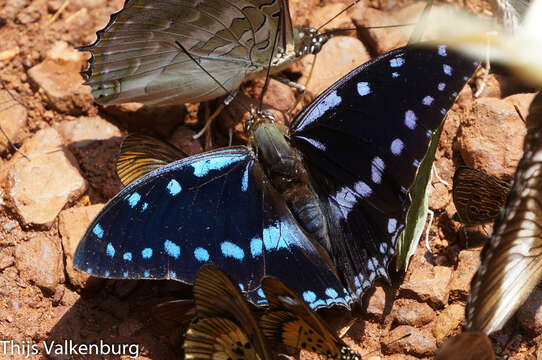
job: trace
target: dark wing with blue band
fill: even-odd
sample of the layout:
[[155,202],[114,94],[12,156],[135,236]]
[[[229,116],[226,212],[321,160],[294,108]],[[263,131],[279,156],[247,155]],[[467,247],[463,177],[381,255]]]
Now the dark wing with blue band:
[[247,147],[234,147],[201,154],[172,163],[151,173],[126,188],[108,203],[90,226],[80,243],[74,259],[75,266],[81,270],[100,277],[127,279],[173,279],[192,284],[202,264],[212,263],[230,275],[253,302],[257,304],[266,302],[259,284],[265,275],[272,275],[284,280],[286,284],[304,296],[313,307],[339,303],[347,305],[350,299],[334,270],[331,261],[323,249],[312,243],[298,226],[281,197],[269,184],[260,166]]
[[459,92],[472,74],[477,64],[450,51],[444,45],[437,48],[402,48],[388,53],[356,69],[329,88],[297,117],[290,129],[291,141],[299,149],[326,210],[330,227],[331,249],[328,249],[339,271],[347,282],[350,293],[359,298],[365,289],[373,284],[376,277],[388,277],[387,267],[394,252],[395,240],[405,226],[405,217],[409,202],[407,191],[413,183],[419,165],[428,150],[430,137],[440,125]]

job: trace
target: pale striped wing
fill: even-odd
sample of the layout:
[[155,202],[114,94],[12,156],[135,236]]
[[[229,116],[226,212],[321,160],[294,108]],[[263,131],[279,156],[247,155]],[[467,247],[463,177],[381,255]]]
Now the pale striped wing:
[[513,186],[505,208],[496,222],[492,236],[482,252],[482,261],[479,269],[472,281],[470,298],[467,307],[467,326],[469,330],[481,331],[489,334],[500,329],[526,299],[534,288],[542,279],[542,147],[540,140],[542,133],[542,93],[533,100],[527,122],[528,130],[525,141],[523,157],[518,166]]
[[89,78],[86,84],[92,86],[92,93],[97,102],[104,105],[128,102],[138,102],[156,105],[174,104],[209,100],[227,93],[183,51],[180,44],[210,73],[229,91],[236,90],[247,75],[267,67],[279,21],[282,25],[279,54],[293,47],[293,32],[285,0],[128,0],[122,10],[112,16],[108,25],[98,33],[96,43],[80,49],[93,53],[87,73]]

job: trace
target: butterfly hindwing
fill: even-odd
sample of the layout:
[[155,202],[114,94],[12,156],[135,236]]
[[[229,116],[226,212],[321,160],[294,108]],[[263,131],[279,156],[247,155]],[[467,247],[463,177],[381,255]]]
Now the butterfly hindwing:
[[247,333],[243,331],[240,327],[229,319],[214,317],[214,318],[199,320],[190,326],[186,333],[184,345],[185,359],[190,360],[267,360],[271,358],[262,357],[256,352],[249,339]]
[[183,300],[171,300],[160,303],[152,307],[152,316],[154,321],[160,329],[164,332],[174,331],[179,328],[184,329],[195,315],[195,305],[193,300],[181,299]]
[[289,12],[280,10],[287,4],[287,0],[272,0],[263,4],[254,0],[223,1],[219,0],[205,0],[196,2],[189,0],[170,1],[158,0],[128,0],[122,10],[112,15],[109,24],[98,33],[98,38],[94,44],[81,48],[91,52],[92,56],[88,70],[89,78],[86,84],[91,85],[94,98],[101,104],[116,104],[126,102],[141,102],[147,104],[174,104],[209,100],[227,93],[186,54],[182,46],[229,92],[236,90],[249,72],[266,67],[272,52],[272,45],[279,21],[290,28],[284,29],[280,43],[287,43],[293,50],[293,30],[289,19],[278,20],[280,16],[289,16]]
[[301,350],[305,350],[328,356],[335,359],[359,359],[358,355],[350,349],[336,336],[331,332],[325,323],[298,294],[286,286],[281,280],[267,276],[262,282],[262,288],[269,302],[269,309],[260,319],[260,325],[265,336],[275,343],[281,343]]
[[459,220],[466,225],[484,224],[495,220],[504,204],[510,191],[510,185],[493,177],[479,170],[463,166],[456,170],[454,175],[452,195]]
[[412,185],[419,165],[426,154],[430,137],[440,125],[458,93],[472,74],[477,64],[451,51],[444,46],[436,48],[407,47],[392,51],[356,69],[325,91],[297,117],[290,128],[291,141],[300,151],[312,177],[315,188],[327,209],[332,242],[329,250],[335,263],[347,282],[350,293],[357,297],[379,277],[388,277],[387,267],[393,254],[396,238],[405,226],[405,214],[409,204],[407,189]]
[[[190,326],[185,343],[185,350],[197,333],[200,334],[200,343],[204,344],[209,341],[220,348],[225,352],[238,355],[232,358],[243,359],[243,354],[253,359],[257,353],[264,359],[270,359],[263,335],[253,315],[240,290],[225,273],[213,266],[202,266],[194,282],[194,296],[198,321]],[[221,318],[229,318],[233,323]],[[188,346],[189,348],[198,348],[195,346]],[[205,334],[209,337],[206,342]]]
[[139,134],[130,134],[122,141],[121,150],[116,165],[117,174],[124,186],[126,186],[141,178],[151,172],[170,163],[183,158],[187,156],[184,152],[167,143],[150,136]]
[[[201,265],[212,263],[228,273],[243,289],[252,302],[263,305],[266,301],[260,286],[261,279],[268,274],[284,279],[295,290],[308,296],[313,307],[326,306],[336,303],[348,306],[350,299],[324,250],[310,240],[297,224],[284,201],[270,185],[261,167],[247,147],[233,147],[201,154],[172,163],[152,172],[127,187],[107,204],[89,227],[78,247],[74,260],[75,267],[95,276],[125,279],[173,279],[192,284]],[[290,277],[293,271],[299,273],[297,278]]]

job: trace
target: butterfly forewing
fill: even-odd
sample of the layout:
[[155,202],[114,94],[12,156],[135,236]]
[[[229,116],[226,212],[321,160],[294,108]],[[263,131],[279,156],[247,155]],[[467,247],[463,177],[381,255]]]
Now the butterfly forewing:
[[140,134],[129,134],[123,141],[118,159],[116,165],[117,174],[124,186],[126,186],[143,177],[149,173],[172,162],[183,158],[187,156],[185,153],[169,144],[152,137]]
[[[172,163],[149,174],[126,188],[108,203],[90,226],[80,243],[73,261],[76,267],[93,275],[112,278],[174,279],[192,284],[200,267],[207,263],[213,263],[232,276],[243,288],[250,300],[258,304],[266,303],[259,285],[266,273],[284,279],[296,291],[307,294],[313,308],[338,303],[348,306],[349,298],[324,250],[311,242],[295,221],[282,198],[270,185],[261,168],[249,149],[240,146],[201,154]],[[298,273],[295,279],[290,275],[294,272]],[[333,297],[327,296],[331,288]]]
[[495,220],[504,204],[510,190],[510,185],[495,178],[481,171],[471,168],[463,166],[458,169],[454,174],[452,195],[459,219],[463,223],[469,225],[484,224]]
[[201,1],[181,0],[128,0],[122,10],[112,16],[108,25],[98,33],[97,41],[84,49],[93,53],[88,71],[89,77],[87,84],[92,86],[92,93],[98,103],[113,104],[127,102],[140,102],[148,104],[173,104],[209,100],[227,93],[190,58],[178,44],[182,45],[217,81],[229,91],[237,89],[247,74],[267,67],[272,51],[272,43],[280,21],[289,28],[283,30],[283,37],[279,43],[288,43],[288,48],[293,50],[293,33],[288,11],[280,11],[287,4],[287,0],[271,0],[264,3],[253,0],[205,0]]
[[496,220],[493,232],[481,255],[481,264],[471,283],[471,292],[467,306],[467,328],[489,334],[502,328],[506,322],[542,280],[542,161],[542,149],[540,142],[542,131],[542,96],[539,92],[533,101],[527,120],[527,133],[524,144],[524,154],[518,165],[513,186],[504,209]]
[[[257,323],[237,285],[233,284],[230,278],[216,267],[212,266],[204,266],[201,269],[194,283],[194,296],[196,307],[196,316],[200,319],[227,317],[239,324],[242,330],[233,328],[228,326],[223,329],[216,329],[221,332],[228,331],[224,334],[227,339],[235,339],[241,343],[233,345],[234,349],[238,347],[241,351],[248,350],[261,354],[263,358],[270,359],[264,340],[263,336]],[[241,334],[248,338],[241,340]],[[220,343],[221,339],[216,342]],[[242,358],[241,354],[238,355]]]
[[419,164],[427,152],[430,136],[440,125],[459,92],[478,65],[449,50],[443,45],[436,48],[402,48],[386,54],[356,69],[324,92],[296,118],[290,129],[291,140],[300,151],[311,174],[315,186],[329,214],[330,234],[333,241],[329,250],[336,265],[347,281],[350,292],[358,297],[379,276],[387,277],[387,266],[394,252],[395,239],[404,227],[405,213],[409,205],[407,190],[412,184]]
[[261,331],[240,290],[225,273],[213,266],[203,266],[196,277],[194,284],[194,301],[196,308],[196,318],[187,330],[184,345],[185,359],[216,359],[231,360],[255,359],[269,360],[270,356]]

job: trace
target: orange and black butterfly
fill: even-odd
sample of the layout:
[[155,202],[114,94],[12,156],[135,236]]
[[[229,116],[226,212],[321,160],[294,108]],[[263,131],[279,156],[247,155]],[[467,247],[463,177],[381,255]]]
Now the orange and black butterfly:
[[187,154],[168,143],[150,136],[139,134],[130,134],[124,138],[116,165],[117,174],[123,185],[127,186],[153,171],[170,163],[186,157]]
[[464,166],[456,170],[453,180],[452,198],[457,211],[455,219],[467,225],[475,225],[488,223],[494,221],[497,217],[505,202],[510,191],[511,185],[498,179],[479,170]]
[[445,342],[439,349],[435,357],[435,360],[495,360],[495,354],[490,340],[484,333],[478,332],[465,332],[454,337]]
[[324,355],[328,358],[346,360],[360,359],[360,355],[354,351],[329,330],[324,322],[307,304],[300,296],[276,278],[267,277],[262,280],[262,288],[269,303],[269,309],[260,319],[260,326],[265,336],[273,343],[288,345],[297,349],[309,351]]
[[201,268],[194,282],[194,299],[196,311],[196,318],[191,324],[186,333],[184,345],[185,360],[271,360],[270,354],[263,335],[254,316],[239,289],[224,272],[211,265],[206,265]]
[[480,266],[471,283],[471,292],[467,306],[467,329],[489,334],[500,329],[542,280],[542,141],[542,96],[540,92],[532,102],[527,120],[527,133],[524,144],[524,154],[518,165],[512,189],[504,210],[495,223],[493,233],[482,253]]

